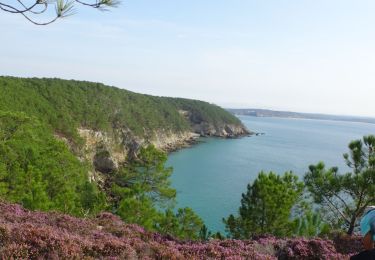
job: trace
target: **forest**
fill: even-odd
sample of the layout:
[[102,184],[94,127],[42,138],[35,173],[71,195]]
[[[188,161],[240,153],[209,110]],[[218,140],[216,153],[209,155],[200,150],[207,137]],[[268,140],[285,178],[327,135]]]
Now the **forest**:
[[[375,136],[371,135],[350,142],[344,160],[352,172],[340,173],[336,167],[327,169],[323,162],[310,166],[302,181],[293,173],[260,172],[256,181],[248,184],[247,189],[242,195],[241,204],[236,215],[231,215],[223,219],[226,227],[226,234],[208,230],[203,221],[191,208],[176,208],[176,190],[172,188],[170,179],[173,169],[166,166],[167,154],[151,144],[143,146],[137,151],[136,157],[127,159],[115,170],[104,176],[102,183],[92,180],[90,173],[93,169],[89,162],[79,158],[71,145],[56,137],[56,133],[62,134],[79,148],[83,141],[77,133],[77,128],[81,126],[104,131],[117,126],[126,126],[136,134],[141,136],[156,129],[165,128],[175,131],[183,131],[190,128],[191,121],[202,122],[240,124],[238,119],[219,107],[201,101],[156,97],[134,93],[124,90],[93,83],[52,79],[24,79],[8,77],[0,77],[0,199],[9,203],[17,203],[30,210],[53,211],[90,219],[103,212],[109,212],[118,216],[127,224],[137,224],[146,230],[184,241],[202,241],[234,239],[249,240],[266,234],[281,238],[295,237],[335,239],[339,234],[353,235],[358,227],[358,220],[367,206],[375,203]],[[190,122],[178,110],[191,111]]]
[[98,130],[107,130],[113,127],[125,127],[130,129],[135,135],[142,136],[146,135],[154,130],[161,129],[176,131],[190,130],[190,122],[180,114],[179,110],[191,111],[194,115],[195,120],[219,124],[225,123],[242,124],[236,117],[218,106],[201,101],[175,98],[158,97],[136,93],[122,89],[106,86],[100,83],[96,83],[70,80],[4,77],[0,77],[0,111],[23,112],[30,116],[35,116],[42,122],[52,127],[53,131],[61,133],[70,139],[78,141],[77,127],[85,127]]
[[[238,119],[220,107],[201,101],[172,98],[157,97],[135,93],[101,84],[72,80],[0,77],[0,198],[10,202],[19,203],[27,209],[49,211],[54,210],[82,217],[92,216],[102,211],[110,211],[120,216],[129,223],[137,223],[148,229],[186,239],[198,239],[204,223],[190,208],[175,209],[176,191],[171,188],[169,178],[173,170],[165,166],[167,158],[166,153],[157,149],[152,145],[146,145],[138,150],[136,158],[129,158],[109,175],[100,175],[104,182],[98,183],[92,180],[90,173],[96,169],[80,156],[84,141],[78,134],[77,128],[88,128],[98,131],[109,132],[117,128],[126,128],[135,136],[147,138],[157,130],[177,132],[191,131],[191,120],[216,125],[228,123],[242,125]],[[191,119],[181,115],[180,110],[189,111]]]

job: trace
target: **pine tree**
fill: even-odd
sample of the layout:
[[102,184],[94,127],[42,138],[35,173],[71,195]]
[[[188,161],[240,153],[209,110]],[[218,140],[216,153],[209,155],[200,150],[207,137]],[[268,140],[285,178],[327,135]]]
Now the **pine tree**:
[[375,135],[364,136],[362,140],[358,140],[352,141],[349,145],[349,153],[344,154],[345,163],[353,170],[345,174],[339,174],[337,166],[326,170],[324,162],[309,166],[309,171],[305,176],[306,185],[313,197],[315,203],[320,204],[325,213],[326,220],[330,222],[333,227],[340,228],[344,228],[349,235],[353,234],[355,228],[358,224],[358,219],[363,213],[366,207],[375,203]]
[[293,222],[291,219],[291,213],[294,206],[298,203],[303,191],[303,183],[299,182],[297,176],[290,172],[285,173],[282,177],[272,172],[268,173],[261,172],[253,183],[247,186],[247,192],[242,195],[241,204],[238,217],[231,215],[226,219],[223,220],[226,225],[226,229],[231,237],[248,239],[252,236],[260,234],[272,234],[278,236],[285,236],[291,234],[293,230]]

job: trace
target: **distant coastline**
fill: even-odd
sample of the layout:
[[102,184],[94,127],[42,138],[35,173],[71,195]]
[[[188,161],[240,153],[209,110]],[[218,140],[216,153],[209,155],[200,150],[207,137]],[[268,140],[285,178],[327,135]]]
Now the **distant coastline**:
[[331,115],[326,114],[304,113],[284,111],[279,111],[264,109],[254,109],[250,108],[248,109],[226,109],[230,112],[235,115],[242,115],[258,117],[269,117],[290,118],[305,119],[328,120],[338,121],[351,122],[355,122],[375,124],[375,117],[367,117],[353,116]]

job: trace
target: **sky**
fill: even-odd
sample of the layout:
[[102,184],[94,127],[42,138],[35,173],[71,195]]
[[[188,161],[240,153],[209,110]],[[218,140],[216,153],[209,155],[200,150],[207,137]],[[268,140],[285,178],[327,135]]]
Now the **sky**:
[[1,35],[0,40],[0,75],[27,77],[55,77],[99,82],[137,92],[161,96],[183,97],[203,100],[226,107],[237,108],[259,108],[344,115],[375,116],[375,0],[193,0],[124,0],[120,7],[104,12],[76,5],[76,14],[48,26],[34,26],[20,16],[0,12]]

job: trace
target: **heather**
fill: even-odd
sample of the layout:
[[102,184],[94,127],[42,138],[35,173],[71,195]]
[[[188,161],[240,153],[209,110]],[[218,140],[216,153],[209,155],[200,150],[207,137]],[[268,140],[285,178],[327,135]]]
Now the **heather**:
[[[125,127],[133,134],[149,138],[154,130],[161,129],[169,131],[192,131],[190,123],[200,125],[203,121],[212,125],[223,123],[237,124],[238,120],[219,108],[202,102],[180,99],[160,98],[137,94],[92,83],[45,79],[23,79],[0,77],[0,182],[0,198],[11,203],[18,203],[30,210],[55,211],[60,213],[29,212],[15,205],[3,204],[1,235],[1,257],[5,258],[106,257],[133,258],[237,258],[264,259],[271,258],[300,259],[343,258],[359,250],[358,239],[354,237],[334,237],[330,240],[315,239],[315,237],[326,237],[336,230],[353,235],[358,227],[358,221],[367,205],[375,204],[375,136],[370,135],[351,142],[344,160],[353,172],[340,173],[337,167],[326,169],[323,162],[310,166],[303,183],[292,171],[282,174],[261,172],[256,180],[248,185],[237,214],[231,214],[225,221],[228,240],[223,241],[224,235],[208,230],[199,216],[190,208],[175,209],[177,191],[171,187],[170,177],[173,169],[166,166],[167,154],[148,143],[117,143],[125,150],[132,146],[132,151],[115,167],[105,167],[104,171],[98,170],[82,155],[85,151],[77,143],[84,140],[77,136],[77,128],[81,127],[107,131]],[[104,141],[99,141],[94,149],[96,161],[105,164],[115,164]],[[61,213],[91,218],[78,220]],[[112,214],[104,213],[94,218],[96,213],[109,210]],[[311,239],[297,239],[292,236],[306,237]],[[259,238],[264,234],[276,236]]]
[[284,239],[267,236],[256,237],[251,240],[211,240],[207,242],[198,242],[177,240],[169,236],[164,236],[157,233],[147,231],[142,227],[132,224],[125,224],[116,216],[109,213],[103,213],[91,218],[81,219],[59,213],[51,212],[47,213],[27,210],[16,204],[0,202],[0,259],[38,259],[42,258],[49,259],[71,258],[80,259],[349,259],[349,256],[361,250],[360,238],[354,236],[350,237],[342,237],[338,236],[333,240],[294,238]]

